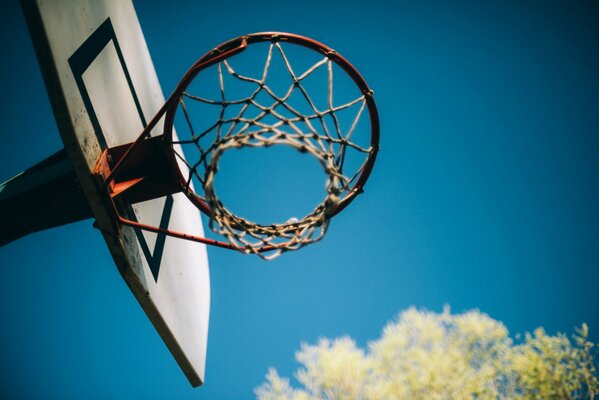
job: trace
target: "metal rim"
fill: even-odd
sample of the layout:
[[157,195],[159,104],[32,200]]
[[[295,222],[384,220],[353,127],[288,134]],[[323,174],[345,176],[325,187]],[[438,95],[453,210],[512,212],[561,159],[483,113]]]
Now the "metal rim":
[[355,197],[362,192],[363,188],[371,173],[379,150],[380,130],[378,112],[372,91],[362,76],[350,62],[330,47],[307,37],[295,34],[280,32],[261,32],[238,37],[223,43],[204,55],[193,64],[180,81],[166,103],[166,111],[164,127],[164,137],[171,151],[170,157],[177,170],[182,190],[190,200],[202,212],[207,215],[211,215],[212,211],[210,206],[197,194],[189,188],[188,181],[179,167],[173,146],[173,126],[180,99],[183,93],[197,75],[203,70],[215,64],[243,51],[251,44],[276,41],[284,43],[292,43],[315,51],[327,57],[346,72],[364,95],[369,114],[371,129],[371,150],[365,162],[364,167],[353,186],[332,211],[327,214],[329,218],[336,215],[348,206]]

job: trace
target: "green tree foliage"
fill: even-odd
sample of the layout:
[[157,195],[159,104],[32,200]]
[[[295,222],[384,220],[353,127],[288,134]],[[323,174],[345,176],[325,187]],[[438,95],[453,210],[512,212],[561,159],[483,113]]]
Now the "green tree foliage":
[[594,344],[588,340],[588,327],[584,323],[571,342],[564,334],[547,335],[541,327],[517,344],[509,337],[507,328],[501,323],[478,311],[472,311],[461,314],[451,314],[447,307],[441,314],[411,309],[404,312],[384,328],[381,338],[370,343],[366,350],[359,348],[351,338],[322,339],[315,345],[303,344],[296,357],[301,366],[295,375],[302,388],[292,388],[289,379],[280,377],[275,369],[270,369],[263,384],[255,390],[259,400],[327,400],[448,399],[594,399],[599,391],[599,386],[594,358]]

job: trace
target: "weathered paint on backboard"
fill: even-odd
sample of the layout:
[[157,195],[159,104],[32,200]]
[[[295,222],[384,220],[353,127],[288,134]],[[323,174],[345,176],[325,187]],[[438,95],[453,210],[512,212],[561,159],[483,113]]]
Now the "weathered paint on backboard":
[[[208,260],[204,245],[120,226],[115,221],[101,194],[100,187],[91,172],[104,148],[132,142],[165,101],[133,4],[130,0],[23,0],[23,6],[62,139],[97,222],[119,271],[193,386],[203,384],[206,354],[210,300]],[[129,211],[130,216],[141,222],[180,231],[203,234],[200,213],[182,193],[133,205]],[[160,122],[152,135],[161,134]]]

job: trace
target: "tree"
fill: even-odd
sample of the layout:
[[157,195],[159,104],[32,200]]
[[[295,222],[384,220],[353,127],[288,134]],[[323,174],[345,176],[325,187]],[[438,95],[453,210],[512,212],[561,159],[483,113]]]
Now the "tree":
[[448,307],[441,313],[433,313],[412,308],[400,314],[398,318],[385,326],[381,338],[370,343],[366,350],[359,348],[352,338],[322,339],[315,345],[303,344],[295,359],[302,365],[295,375],[302,388],[292,388],[289,379],[280,377],[275,369],[270,369],[263,384],[255,390],[259,400],[330,400],[437,399],[594,399],[599,391],[599,386],[594,358],[594,344],[588,340],[588,327],[584,323],[572,342],[563,334],[547,335],[541,327],[532,334],[527,334],[521,343],[515,344],[503,324],[478,311],[472,311],[461,314],[451,314]]

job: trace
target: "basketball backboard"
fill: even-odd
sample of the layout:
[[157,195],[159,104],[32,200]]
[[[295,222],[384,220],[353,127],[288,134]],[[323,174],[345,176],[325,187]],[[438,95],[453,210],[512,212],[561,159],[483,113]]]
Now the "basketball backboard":
[[[203,383],[207,342],[210,299],[208,260],[204,245],[118,225],[101,192],[100,185],[91,173],[103,149],[134,141],[148,121],[165,102],[133,4],[130,0],[22,0],[23,7],[62,139],[95,218],[119,271],[192,385],[197,386]],[[203,233],[200,214],[181,192],[130,206],[129,217],[141,222],[175,230]],[[152,135],[162,134],[160,122]]]

